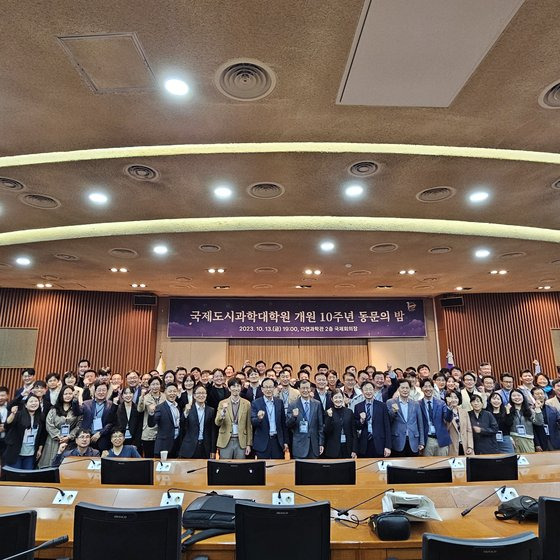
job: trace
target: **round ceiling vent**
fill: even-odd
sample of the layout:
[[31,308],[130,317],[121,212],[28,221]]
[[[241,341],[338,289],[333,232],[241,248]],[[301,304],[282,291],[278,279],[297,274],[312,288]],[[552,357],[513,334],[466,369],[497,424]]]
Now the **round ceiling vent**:
[[124,248],[113,248],[107,252],[112,256],[116,258],[131,259],[138,257],[138,253],[132,249]]
[[429,290],[433,289],[433,286],[425,284],[420,284],[413,286],[413,289],[418,290]]
[[342,283],[338,284],[334,284],[336,285],[334,287],[338,289],[348,289],[355,288],[355,286],[354,284],[346,283]]
[[257,284],[252,286],[253,289],[268,289],[272,288],[272,285],[270,284]]
[[428,252],[432,254],[443,254],[448,253],[452,251],[451,247],[442,246],[440,247],[435,247],[431,248]]
[[5,269],[12,268],[12,265],[8,264],[9,263],[4,263],[0,262],[0,269]]
[[370,247],[370,251],[376,253],[389,253],[397,250],[398,249],[398,245],[394,243],[379,243],[381,244],[377,244]]
[[506,252],[508,253],[501,254],[499,258],[504,259],[511,259],[526,256],[526,252]]
[[159,172],[153,168],[144,165],[134,164],[126,167],[124,172],[132,178],[136,180],[143,181],[156,181],[159,177]]
[[248,194],[254,198],[263,199],[272,199],[277,198],[283,195],[285,191],[284,187],[280,184],[269,182],[265,182],[261,183],[257,183],[250,185],[247,189]]
[[259,251],[268,252],[274,252],[279,251],[283,249],[283,245],[279,243],[271,242],[263,242],[255,245],[254,246],[255,249]]
[[19,199],[22,203],[35,208],[48,210],[57,208],[61,206],[60,202],[54,198],[46,195],[38,194],[24,194],[20,195]]
[[25,189],[25,186],[20,182],[10,178],[0,177],[0,187],[8,191],[15,192],[21,191]]
[[379,164],[373,161],[360,161],[356,162],[349,166],[348,170],[351,175],[358,177],[365,177],[370,176],[376,173],[379,169]]
[[560,190],[560,179],[556,179],[551,185],[551,189],[552,188],[555,190]]
[[240,60],[236,61],[229,61],[218,68],[215,75],[214,82],[219,91],[227,97],[239,101],[253,101],[263,98],[272,92],[276,84],[276,75],[272,70],[261,62],[254,60]]
[[60,280],[60,277],[54,275],[50,275],[46,274],[47,275],[42,275],[41,278],[47,281],[56,281]]
[[75,255],[74,255],[62,253],[58,253],[54,255],[54,257],[60,260],[67,261],[77,261],[81,258]]
[[190,282],[192,281],[192,277],[183,276],[179,276],[178,278],[177,276],[175,280],[178,282]]
[[199,250],[203,252],[209,253],[213,253],[218,252],[221,250],[221,246],[214,244],[204,244],[199,246]]
[[560,80],[557,80],[545,88],[538,98],[538,102],[541,107],[548,109],[560,109]]
[[551,264],[558,265],[560,265],[560,259],[555,260],[551,261]]
[[273,274],[278,272],[278,269],[273,267],[261,267],[254,269],[254,272],[261,274]]
[[427,203],[432,203],[441,202],[450,198],[453,197],[456,191],[453,187],[443,186],[435,187],[423,190],[416,194],[416,197],[419,201]]
[[367,270],[353,270],[355,271],[348,272],[348,276],[357,277],[359,277],[371,275],[371,271]]

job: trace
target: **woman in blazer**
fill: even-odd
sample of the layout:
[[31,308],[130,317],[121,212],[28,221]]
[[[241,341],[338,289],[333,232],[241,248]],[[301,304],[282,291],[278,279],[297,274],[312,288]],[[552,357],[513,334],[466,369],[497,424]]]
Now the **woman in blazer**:
[[453,413],[453,418],[447,425],[451,441],[449,448],[449,456],[470,455],[474,455],[474,444],[472,428],[468,412],[461,407],[461,394],[457,391],[451,391],[446,394],[445,401]]
[[13,406],[4,426],[7,430],[6,439],[6,449],[4,453],[4,464],[16,468],[31,470],[35,467],[36,461],[39,460],[42,452],[46,434],[43,416],[39,409],[41,401],[34,395],[30,395],[21,409]]
[[156,425],[152,426],[148,425],[148,414],[145,412],[153,406],[154,410],[157,406],[165,401],[165,396],[163,393],[163,382],[158,376],[153,376],[149,382],[149,392],[140,396],[137,409],[139,413],[143,413],[142,427],[141,432],[141,441],[144,457],[149,458],[153,458],[155,454],[154,447],[158,429]]
[[326,409],[324,430],[325,438],[325,444],[324,457],[333,459],[340,458],[357,458],[358,439],[354,419],[354,415],[352,411],[344,406],[344,397],[339,389],[336,389],[332,396],[333,407]]
[[488,411],[483,409],[483,401],[481,395],[473,395],[471,398],[471,405],[472,409],[469,414],[473,431],[474,449],[476,454],[491,454],[498,453],[498,447],[496,437],[498,431],[498,425],[493,415]]
[[124,445],[132,445],[139,449],[140,443],[140,438],[142,414],[138,412],[137,406],[133,401],[134,392],[132,388],[126,386],[122,391],[116,414],[116,419],[115,428],[125,435]]

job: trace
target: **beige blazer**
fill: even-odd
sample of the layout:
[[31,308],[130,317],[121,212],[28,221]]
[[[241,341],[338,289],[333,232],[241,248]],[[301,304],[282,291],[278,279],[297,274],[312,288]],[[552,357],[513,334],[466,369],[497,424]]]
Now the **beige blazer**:
[[[473,410],[470,401],[470,395],[466,389],[462,389],[461,392],[462,399],[462,403],[460,407],[468,412]],[[475,389],[472,393],[478,395],[482,398],[483,409],[485,409],[487,404],[487,395]]]
[[[230,442],[233,422],[231,397],[220,402],[218,406],[215,421],[216,424],[219,428],[217,443],[217,448],[225,448]],[[252,445],[252,441],[251,406],[250,402],[246,399],[240,398],[238,417],[238,434],[239,444],[242,449]],[[226,414],[222,417],[223,404],[228,402]]]
[[[468,447],[474,450],[474,444],[472,426],[468,412],[459,406],[458,411],[460,430],[457,428],[457,424],[454,417],[450,423],[446,423],[448,428],[449,434],[451,439],[451,443],[449,447],[449,456],[457,456],[459,453],[459,440],[461,440],[465,454]],[[459,430],[460,432],[460,438],[459,435]]]

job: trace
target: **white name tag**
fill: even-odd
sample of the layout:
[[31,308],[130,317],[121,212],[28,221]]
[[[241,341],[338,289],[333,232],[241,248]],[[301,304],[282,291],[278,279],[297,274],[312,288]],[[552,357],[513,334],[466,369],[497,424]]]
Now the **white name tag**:
[[93,421],[93,431],[96,432],[101,431],[103,427],[101,418],[94,418]]
[[125,431],[125,439],[131,439],[131,437],[132,437],[130,432],[128,428]]
[[543,428],[546,436],[549,436],[549,429],[548,424],[543,424]]
[[239,424],[236,423],[232,424],[232,435],[238,435],[238,425]]
[[526,435],[526,429],[524,425],[521,424],[516,426],[516,432],[520,435],[522,436]]
[[304,420],[302,420],[299,424],[299,432],[302,433],[308,433],[308,422]]
[[70,425],[66,424],[62,424],[60,428],[60,435],[63,437],[68,437],[70,432]]
[[503,433],[502,431],[498,431],[496,434],[496,440],[499,442],[503,442]]
[[35,429],[27,429],[25,430],[24,439],[25,444],[31,445],[35,445],[35,441],[37,433],[37,428],[33,428]]
[[341,435],[340,442],[342,443],[346,443],[346,435],[343,433],[341,433]]

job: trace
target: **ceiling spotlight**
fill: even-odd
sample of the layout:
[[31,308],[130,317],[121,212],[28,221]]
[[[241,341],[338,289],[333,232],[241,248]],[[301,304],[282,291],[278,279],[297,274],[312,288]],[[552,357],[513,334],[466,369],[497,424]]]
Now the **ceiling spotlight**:
[[106,204],[109,201],[108,196],[103,193],[99,192],[93,192],[88,195],[89,200],[95,204],[102,205]]
[[500,275],[504,275],[508,273],[508,271],[506,270],[499,270],[498,274]]
[[225,269],[223,268],[219,268],[218,267],[217,272],[221,274],[225,272]]
[[319,275],[321,274],[321,270],[317,269],[313,271],[314,276],[315,275]]
[[488,199],[489,197],[489,193],[484,191],[477,191],[469,195],[469,200],[474,203],[477,203],[482,202]]
[[138,284],[134,283],[133,284],[132,282],[131,287],[136,288],[138,287]]
[[547,285],[542,288],[545,290],[550,290],[551,288],[551,286]]
[[304,274],[307,276],[309,276],[313,274],[313,271],[310,269],[305,269]]
[[407,273],[407,271],[405,270],[400,270],[399,273],[401,275],[403,275]]
[[182,80],[178,79],[167,79],[164,84],[166,90],[173,95],[182,96],[186,95],[189,91],[189,87],[187,83]]
[[123,273],[127,273],[128,271],[128,269],[123,267],[121,267],[120,269],[119,267],[119,272]]
[[329,252],[334,250],[335,246],[334,242],[330,241],[325,241],[320,244],[320,249],[324,252]]
[[406,272],[410,275],[414,275],[416,271],[414,269],[410,269]]
[[35,287],[40,288],[45,288],[45,284],[41,283],[39,283],[35,285],[37,286]]
[[230,289],[230,286],[228,285],[222,285],[218,286],[214,286],[214,289],[219,290],[223,290]]
[[486,258],[490,255],[490,251],[487,249],[479,249],[475,251],[475,257],[478,258]]
[[351,185],[349,185],[345,190],[345,195],[350,198],[355,198],[359,197],[364,193],[364,189],[361,185],[355,184]]
[[52,284],[50,283],[46,283],[45,286],[45,288],[51,288],[52,286]]
[[208,271],[210,274],[214,274],[216,271],[217,270],[213,268],[209,268]]
[[463,287],[459,287],[461,286],[457,287],[456,286],[455,290],[460,291],[464,290],[463,289]]
[[142,283],[138,286],[141,288],[145,288],[146,286],[146,284]]
[[109,270],[114,273],[118,272],[118,269],[115,267],[113,267]]
[[153,247],[153,252],[159,255],[164,255],[168,253],[168,248],[164,245],[157,245]]
[[312,287],[309,285],[296,285],[295,288],[300,289],[309,289]]
[[222,199],[227,199],[231,197],[233,193],[232,189],[226,186],[221,186],[214,189],[214,195],[218,198],[224,200]]
[[17,265],[22,266],[27,266],[31,265],[32,260],[28,257],[23,256],[16,258],[16,260],[15,261]]
[[498,270],[494,270],[490,271],[490,274],[494,275],[498,274]]

